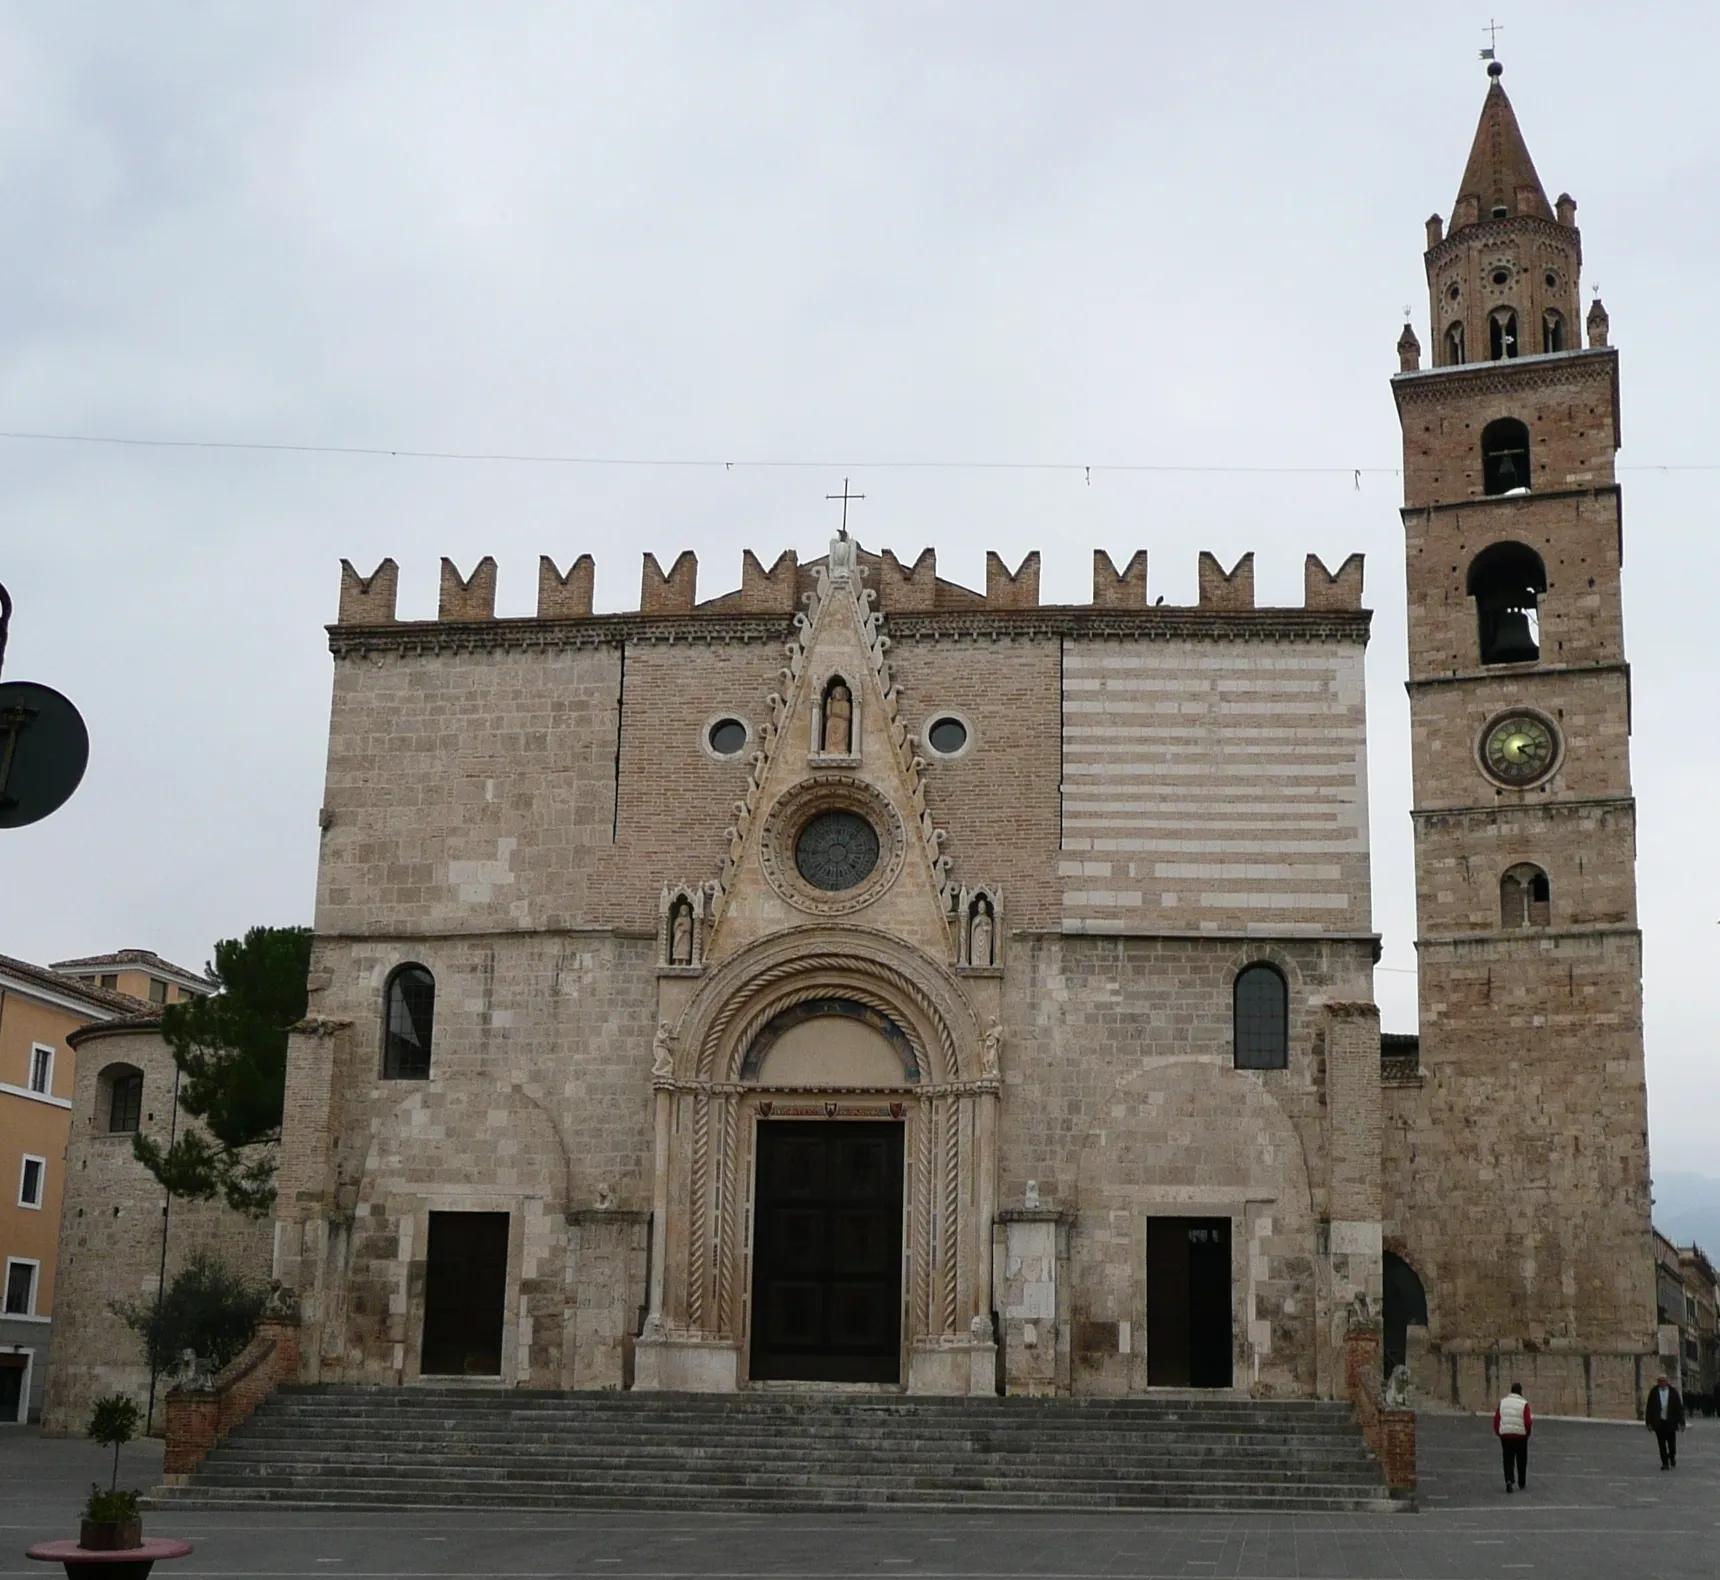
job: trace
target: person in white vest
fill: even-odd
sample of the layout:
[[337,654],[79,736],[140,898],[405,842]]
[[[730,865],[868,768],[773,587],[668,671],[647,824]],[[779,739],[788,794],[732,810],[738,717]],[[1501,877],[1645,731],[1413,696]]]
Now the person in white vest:
[[1513,1382],[1509,1393],[1499,1401],[1493,1420],[1493,1428],[1501,1444],[1506,1493],[1510,1494],[1518,1487],[1526,1490],[1528,1444],[1532,1429],[1532,1413],[1520,1383]]

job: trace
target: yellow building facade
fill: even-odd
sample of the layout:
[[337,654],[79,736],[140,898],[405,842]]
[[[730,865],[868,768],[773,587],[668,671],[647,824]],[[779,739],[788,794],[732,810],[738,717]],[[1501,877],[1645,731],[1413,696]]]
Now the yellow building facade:
[[50,968],[0,955],[0,1426],[34,1420],[39,1414],[50,1343],[67,1142],[74,1109],[76,1058],[69,1036],[81,1027],[139,1013],[210,989],[204,980],[144,950],[126,950]]

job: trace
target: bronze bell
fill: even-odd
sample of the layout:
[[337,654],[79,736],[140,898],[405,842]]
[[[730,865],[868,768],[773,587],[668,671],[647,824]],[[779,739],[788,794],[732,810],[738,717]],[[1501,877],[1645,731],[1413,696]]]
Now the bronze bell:
[[1539,658],[1539,650],[1531,631],[1527,612],[1516,609],[1503,609],[1494,615],[1491,649],[1486,662],[1495,663],[1533,662]]

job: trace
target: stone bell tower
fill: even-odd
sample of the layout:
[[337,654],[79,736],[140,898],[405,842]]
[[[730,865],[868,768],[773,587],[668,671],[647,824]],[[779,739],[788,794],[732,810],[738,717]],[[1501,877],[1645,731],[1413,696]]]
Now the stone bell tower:
[[1629,771],[1630,694],[1621,615],[1622,516],[1613,458],[1619,443],[1618,365],[1598,298],[1578,336],[1581,247],[1570,196],[1548,202],[1495,64],[1447,233],[1437,214],[1427,222],[1432,368],[1406,325],[1393,390],[1403,430],[1421,1046],[1419,1073],[1387,1086],[1387,1249],[1410,1267],[1426,1296],[1426,1345],[1408,1354],[1418,1385],[1435,1397],[1475,1408],[1522,1379],[1542,1410],[1632,1414],[1655,1349],[1640,963],[1634,880],[1635,810]]

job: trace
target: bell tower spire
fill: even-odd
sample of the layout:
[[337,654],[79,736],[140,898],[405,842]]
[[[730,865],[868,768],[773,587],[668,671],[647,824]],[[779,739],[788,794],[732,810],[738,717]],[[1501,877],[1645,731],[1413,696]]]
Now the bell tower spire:
[[1503,66],[1495,60],[1488,67],[1490,82],[1447,232],[1438,214],[1428,219],[1426,264],[1435,367],[1562,352],[1579,346],[1581,243],[1574,221],[1576,203],[1565,193],[1550,205],[1501,79]]
[[1403,436],[1421,1067],[1417,1084],[1387,1092],[1387,1130],[1405,1142],[1386,1162],[1386,1246],[1419,1274],[1436,1315],[1416,1383],[1470,1410],[1488,1403],[1488,1354],[1538,1357],[1529,1377],[1547,1409],[1583,1414],[1634,1414],[1632,1370],[1655,1352],[1629,699],[1622,616],[1622,514],[1613,461],[1619,441],[1617,357],[1602,308],[1590,314],[1588,349],[1578,339],[1580,244],[1568,195],[1549,205],[1495,64],[1449,230],[1430,219],[1425,260],[1432,307],[1433,367],[1421,368],[1413,334],[1398,343],[1400,370],[1392,380]]

